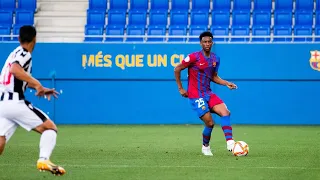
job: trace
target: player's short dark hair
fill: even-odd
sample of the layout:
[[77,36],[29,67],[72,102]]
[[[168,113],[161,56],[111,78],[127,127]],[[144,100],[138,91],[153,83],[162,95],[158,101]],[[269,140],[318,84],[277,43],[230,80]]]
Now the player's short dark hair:
[[207,31],[203,32],[202,32],[199,37],[200,42],[201,41],[203,37],[211,37],[213,40],[213,36],[211,32]]
[[22,43],[28,43],[32,42],[32,41],[36,36],[36,30],[33,26],[27,25],[20,27],[19,36],[21,44]]

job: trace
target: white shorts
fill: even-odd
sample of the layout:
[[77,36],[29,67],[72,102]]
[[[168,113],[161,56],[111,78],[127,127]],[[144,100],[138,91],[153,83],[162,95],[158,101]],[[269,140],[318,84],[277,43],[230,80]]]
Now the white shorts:
[[40,125],[49,118],[46,114],[37,108],[33,106],[30,102],[21,100],[19,101],[12,101],[9,100],[5,101],[0,101],[0,136],[6,136],[6,140],[8,141],[15,131],[18,126],[22,127],[28,131],[30,131]]

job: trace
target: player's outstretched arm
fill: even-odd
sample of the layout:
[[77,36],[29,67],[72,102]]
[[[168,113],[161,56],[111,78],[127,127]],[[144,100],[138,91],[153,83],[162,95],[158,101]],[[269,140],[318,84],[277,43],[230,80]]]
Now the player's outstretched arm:
[[217,84],[226,86],[230,89],[237,89],[237,87],[234,83],[230,82],[227,81],[222,79],[219,77],[217,72],[215,73],[214,74],[212,80],[213,82]]
[[16,78],[22,81],[24,81],[28,83],[28,86],[34,89],[36,89],[40,87],[42,87],[41,83],[36,79],[31,76],[25,72],[23,68],[17,63],[13,63],[11,66],[10,71],[11,74]]
[[183,97],[187,97],[188,96],[186,91],[183,88],[181,80],[181,71],[187,68],[181,63],[175,67],[174,70],[175,79],[178,87],[178,89],[180,93]]

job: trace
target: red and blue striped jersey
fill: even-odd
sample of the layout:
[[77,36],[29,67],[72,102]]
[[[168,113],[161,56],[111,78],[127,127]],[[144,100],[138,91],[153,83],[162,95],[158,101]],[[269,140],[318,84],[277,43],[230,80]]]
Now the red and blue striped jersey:
[[200,51],[189,54],[182,62],[183,65],[188,68],[188,90],[187,90],[189,99],[190,98],[199,98],[209,96],[212,92],[210,87],[210,83],[212,80],[214,73],[218,71],[220,63],[220,58],[214,53],[210,53],[210,57],[206,57],[203,52],[204,51]]

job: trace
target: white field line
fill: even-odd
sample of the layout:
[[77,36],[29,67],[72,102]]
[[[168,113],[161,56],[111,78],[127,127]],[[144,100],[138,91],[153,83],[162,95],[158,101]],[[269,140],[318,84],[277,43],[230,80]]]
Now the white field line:
[[[226,167],[212,166],[204,166],[198,165],[200,166],[193,165],[195,166],[190,166],[176,165],[178,166],[172,165],[161,165],[157,166],[153,165],[149,166],[145,166],[125,165],[118,165],[98,164],[87,164],[89,165],[81,164],[65,164],[67,165],[60,165],[64,167],[64,168],[71,167],[93,168],[201,168],[220,169],[297,169],[304,170],[302,169],[309,170],[320,170],[320,167],[311,167],[291,166],[264,166],[266,167],[260,166],[247,166],[243,167],[243,166],[234,167],[230,166]],[[35,163],[34,165],[28,164],[30,165],[24,164],[10,164],[2,163],[1,165],[0,163],[0,167],[6,167],[10,166],[17,167],[17,166],[22,167],[36,167]]]

